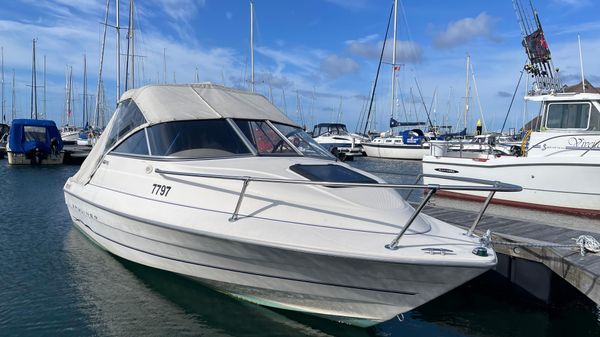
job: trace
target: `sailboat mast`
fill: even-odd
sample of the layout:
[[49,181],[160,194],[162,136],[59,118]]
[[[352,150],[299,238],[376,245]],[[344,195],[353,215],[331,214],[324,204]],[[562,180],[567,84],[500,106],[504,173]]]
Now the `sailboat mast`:
[[43,119],[47,119],[47,114],[46,105],[47,107],[46,100],[46,55],[44,55],[44,73],[43,80],[44,84],[43,85]]
[[4,73],[4,60],[3,47],[1,47],[1,85],[2,99],[1,103],[2,121],[4,122],[6,121],[5,110],[5,93],[4,88],[5,90]]
[[100,93],[102,82],[103,63],[104,57],[105,46],[108,21],[109,8],[110,0],[107,0],[106,5],[106,11],[104,23],[102,44],[101,47],[99,67],[97,89],[95,111],[95,121],[94,126],[99,127],[100,104],[101,100],[100,99]]
[[83,91],[82,112],[82,125],[83,127],[87,127],[89,122],[88,119],[87,110],[87,65],[86,54],[84,51],[83,60],[83,68],[84,66],[83,73]]
[[167,82],[167,78],[166,61],[166,48],[163,48],[163,83],[166,84]]
[[471,55],[467,54],[466,63],[466,88],[465,98],[464,119],[464,127],[468,129],[467,122],[467,117],[469,109],[469,74],[470,60],[470,56]]
[[120,77],[121,79],[120,70],[120,36],[119,13],[119,0],[116,0],[116,27],[115,25],[116,31],[116,99],[116,103],[118,103],[120,96],[121,89],[120,88]]
[[396,69],[396,51],[397,29],[397,11],[398,1],[396,0],[394,2],[394,27],[393,31],[392,58],[392,72],[391,95],[391,107],[390,114],[391,114],[390,118],[394,118],[395,102],[395,91]]
[[131,46],[131,88],[135,88],[135,54],[134,33],[135,29],[134,22],[134,0],[130,0],[130,22],[131,28],[130,32]]
[[16,101],[15,82],[15,71],[13,67],[12,86],[12,111],[11,120],[17,119],[16,118]]
[[32,62],[32,81],[31,85],[32,89],[31,96],[31,107],[30,116],[33,120],[38,118],[37,111],[37,92],[36,87],[37,89],[36,78],[36,58],[35,45],[36,41],[34,38],[32,41],[33,45]]
[[254,70],[254,46],[253,48],[254,40],[253,31],[254,23],[253,25],[254,15],[254,1],[250,0],[250,40],[251,72],[251,92],[255,92]]

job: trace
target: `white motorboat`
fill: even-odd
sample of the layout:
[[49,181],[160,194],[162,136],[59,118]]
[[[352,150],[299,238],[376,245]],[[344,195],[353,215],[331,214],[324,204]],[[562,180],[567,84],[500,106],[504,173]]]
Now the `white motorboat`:
[[[64,186],[65,201],[75,226],[101,247],[122,258],[192,278],[217,290],[258,304],[313,314],[361,326],[373,325],[415,308],[477,276],[495,265],[497,257],[491,248],[481,247],[478,239],[453,226],[415,211],[395,189],[409,186],[386,184],[380,179],[338,161],[262,96],[208,84],[154,85],[128,91],[124,94],[111,121],[79,170]],[[422,204],[426,204],[435,187]]]
[[64,143],[67,144],[74,144],[78,141],[79,135],[82,130],[82,128],[70,125],[65,125],[61,127],[60,131],[61,137]]
[[[597,175],[600,169],[600,94],[592,93],[557,93],[526,97],[531,100],[541,101],[541,124],[530,135],[523,156],[497,156],[493,154],[478,153],[470,154],[447,150],[447,143],[439,142],[432,142],[431,154],[423,158],[423,173],[454,177],[458,176],[503,181],[522,186],[523,190],[518,193],[498,193],[494,200],[505,204],[543,209],[554,211],[573,212],[600,216],[600,180]],[[459,191],[459,196],[476,197],[484,197],[481,192]],[[449,181],[438,178],[425,178],[424,182],[429,184],[444,183]]]
[[339,123],[320,123],[315,125],[312,132],[312,136],[316,142],[326,149],[331,151],[335,148],[339,152],[343,153],[347,156],[351,156],[362,155],[362,143],[368,140],[368,138],[349,132],[345,124]]

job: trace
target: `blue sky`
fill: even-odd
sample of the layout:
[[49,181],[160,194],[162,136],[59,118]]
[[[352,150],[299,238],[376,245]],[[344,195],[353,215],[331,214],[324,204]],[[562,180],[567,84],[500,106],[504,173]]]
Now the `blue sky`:
[[[309,127],[316,123],[336,120],[339,115],[351,130],[355,129],[373,82],[392,0],[255,0],[255,71],[258,91],[269,97],[294,120]],[[482,114],[488,129],[500,129],[525,60],[518,23],[510,0],[494,1],[416,1],[404,0],[399,15],[398,52],[401,69],[397,77],[403,100],[397,102],[396,120],[426,120],[416,85],[417,80],[428,107],[432,102],[435,122],[460,128],[465,98],[465,56],[470,54],[475,74],[476,88],[471,74],[469,128]],[[200,80],[248,89],[249,69],[249,0],[139,0],[135,2],[136,42],[136,85],[167,81],[181,83],[194,81],[197,72]],[[4,49],[5,89],[5,110],[9,117],[12,106],[12,69],[16,74],[17,117],[29,117],[30,108],[31,58],[32,39],[37,38],[37,84],[43,85],[43,56],[47,59],[47,87],[46,109],[48,118],[61,122],[64,110],[65,68],[72,65],[76,94],[76,124],[81,122],[83,79],[83,53],[87,54],[89,95],[95,94],[98,69],[100,40],[106,0],[13,0],[0,3],[0,44]],[[554,65],[559,68],[563,81],[572,84],[580,80],[577,35],[581,36],[586,77],[596,85],[600,85],[600,60],[593,52],[600,49],[600,21],[597,17],[600,3],[590,0],[536,0],[534,4],[538,10],[553,56]],[[383,64],[376,96],[377,130],[386,130],[390,112],[391,65]],[[109,106],[113,106],[115,99],[115,30],[109,27],[103,74]],[[508,127],[513,127],[538,112],[530,106],[526,112],[522,104],[523,82],[508,121]],[[129,2],[121,0],[121,25],[126,28]],[[115,24],[115,0],[110,1],[109,25]],[[43,92],[38,88],[39,112],[43,109]],[[123,29],[121,45],[123,54],[127,45]],[[392,47],[390,42],[385,55],[388,62]],[[163,53],[166,53],[166,80],[164,74]]]

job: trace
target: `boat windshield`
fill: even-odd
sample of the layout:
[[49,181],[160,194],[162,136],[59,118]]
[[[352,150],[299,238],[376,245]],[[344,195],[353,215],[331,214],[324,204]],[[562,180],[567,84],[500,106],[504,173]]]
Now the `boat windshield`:
[[330,159],[335,158],[318,144],[300,128],[261,120],[237,120],[216,119],[214,120],[195,120],[167,122],[158,124],[139,130],[128,137],[115,147],[113,152],[124,155],[151,156],[192,159],[197,158],[210,158],[257,154],[262,155],[309,156]]
[[184,158],[226,157],[230,156],[251,154],[251,152],[228,122],[222,118],[215,120],[202,120],[180,121],[164,123],[158,124],[147,128],[148,134],[148,141],[151,155]]
[[292,144],[306,156],[315,157],[324,157],[329,159],[334,158],[332,154],[325,149],[320,145],[302,129],[300,128],[278,123],[272,123]]
[[343,124],[322,124],[315,126],[315,127],[313,131],[313,137],[325,136],[342,135],[347,135],[348,133],[346,126]]

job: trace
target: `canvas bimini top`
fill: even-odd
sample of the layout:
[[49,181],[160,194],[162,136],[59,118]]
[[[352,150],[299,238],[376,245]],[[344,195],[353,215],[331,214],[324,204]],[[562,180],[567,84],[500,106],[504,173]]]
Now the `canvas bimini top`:
[[233,118],[268,120],[285,124],[297,126],[294,122],[289,119],[263,96],[259,94],[228,88],[218,85],[206,83],[207,84],[184,84],[150,85],[128,91],[122,95],[120,102],[131,99],[135,102],[147,121],[149,125],[170,121],[204,119]]
[[75,176],[74,180],[84,184],[88,182],[103,158],[113,147],[118,146],[120,141],[132,134],[144,128],[151,128],[163,123],[205,120],[214,120],[225,119],[270,121],[296,128],[300,127],[287,117],[263,96],[259,94],[228,88],[219,85],[209,84],[166,84],[164,85],[150,85],[128,91],[123,94],[112,118]]

